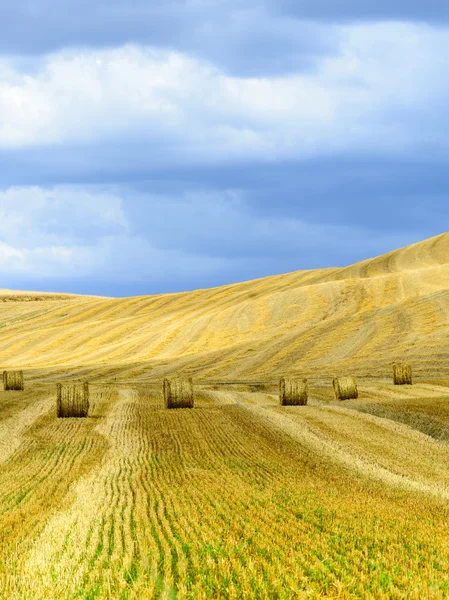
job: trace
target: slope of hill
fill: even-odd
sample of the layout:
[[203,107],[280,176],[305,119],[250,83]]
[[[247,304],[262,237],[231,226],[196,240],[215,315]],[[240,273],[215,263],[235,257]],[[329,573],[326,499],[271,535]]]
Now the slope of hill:
[[447,336],[449,332],[449,232],[436,237],[349,267],[302,271],[211,289],[182,293],[121,299],[52,294],[0,292],[0,363],[5,367],[24,367],[32,378],[55,372],[80,373],[90,371],[94,377],[112,376],[156,379],[175,371],[209,379],[270,379],[282,374],[328,375],[349,370],[360,375],[389,375],[388,364],[401,358],[413,362],[415,373],[426,376],[449,375]]
[[[25,391],[0,391],[0,600],[86,598],[139,600],[143,598],[190,600],[257,598],[302,599],[322,598],[441,599],[449,597],[449,546],[447,539],[449,484],[449,378],[445,373],[449,234],[347,268],[300,272],[215,289],[155,297],[115,299],[4,291],[0,305],[0,352],[3,365],[26,367]],[[308,406],[280,406],[276,386],[214,386],[215,379],[274,379],[280,373],[322,374],[350,370],[362,374],[390,375],[388,361],[407,356],[423,378],[412,386],[394,386],[391,380],[359,380],[359,399],[335,402],[330,380],[312,382]],[[194,410],[165,410],[161,385],[136,385],[175,371],[191,372],[206,385],[196,385]],[[88,418],[57,418],[54,380],[89,375],[90,404]]]

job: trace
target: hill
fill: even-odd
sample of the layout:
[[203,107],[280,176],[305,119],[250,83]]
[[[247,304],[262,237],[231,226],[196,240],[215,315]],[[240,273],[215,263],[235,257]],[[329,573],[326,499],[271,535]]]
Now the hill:
[[[276,598],[280,600],[350,598],[437,600],[449,597],[449,547],[447,540],[449,485],[449,376],[445,375],[449,238],[448,234],[346,268],[298,272],[214,289],[160,296],[119,299],[2,291],[0,349],[3,365],[26,367],[24,391],[0,391],[0,600],[22,599],[181,600]],[[317,376],[340,371],[389,376],[388,380],[360,378],[358,399],[336,401],[330,379],[310,382],[308,406],[280,406],[276,375],[299,372]],[[87,418],[57,418],[56,384],[75,376],[89,379],[89,408]],[[159,377],[175,371],[195,374],[194,409],[166,410]],[[421,377],[413,385],[393,386],[388,362],[397,358],[410,358]],[[221,385],[215,380],[250,379],[252,384]]]
[[210,289],[181,293],[118,299],[57,294],[1,291],[0,362],[4,367],[24,367],[31,377],[41,378],[54,371],[80,374],[89,372],[92,377],[157,379],[172,372],[189,373],[201,379],[274,379],[280,374],[304,374],[311,377],[337,374],[350,368],[355,374],[374,376],[389,375],[388,364],[399,359],[411,361],[416,374],[428,376],[449,375],[447,337],[449,330],[449,232],[433,238],[348,267],[301,271]]

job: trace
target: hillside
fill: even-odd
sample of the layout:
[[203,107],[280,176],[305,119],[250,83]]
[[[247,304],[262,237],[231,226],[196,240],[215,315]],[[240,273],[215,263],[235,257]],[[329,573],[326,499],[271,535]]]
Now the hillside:
[[299,373],[311,376],[325,376],[350,370],[356,374],[370,376],[389,375],[388,363],[404,358],[413,363],[415,374],[426,376],[449,375],[447,336],[449,332],[449,232],[436,237],[348,267],[296,272],[222,287],[191,292],[121,299],[5,291],[0,292],[0,364],[4,367],[24,367],[31,378],[44,378],[55,371],[105,377],[156,379],[173,372],[189,373],[201,379],[274,379],[280,374]]
[[[449,597],[449,546],[447,536],[449,485],[449,382],[446,345],[449,233],[347,268],[300,272],[209,290],[163,296],[116,299],[2,291],[0,349],[3,365],[25,367],[24,391],[0,391],[0,599],[192,600],[257,598],[302,599],[356,598],[438,600]],[[89,406],[86,418],[57,418],[56,384],[74,376],[89,379]],[[194,409],[166,410],[159,377],[177,370],[195,374]],[[280,406],[275,375],[299,372],[313,374],[307,406]],[[318,376],[348,370],[363,375],[378,375],[378,379],[358,379],[358,399],[336,402],[330,379],[319,381]],[[414,385],[394,386],[387,363],[403,356],[413,360]],[[240,379],[239,385],[219,385],[219,381]]]

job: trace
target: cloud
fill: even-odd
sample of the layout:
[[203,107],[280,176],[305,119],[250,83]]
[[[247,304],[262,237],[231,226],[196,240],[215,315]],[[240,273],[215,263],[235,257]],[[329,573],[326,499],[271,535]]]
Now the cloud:
[[16,247],[0,242],[0,258],[1,264],[0,273],[12,282],[20,278],[36,279],[40,281],[53,277],[64,279],[79,276],[93,275],[95,271],[91,255],[84,247],[48,245],[31,249],[23,247]]
[[0,272],[13,278],[22,277],[30,277],[47,278],[56,276],[63,278],[94,275],[98,267],[98,260],[88,243],[100,235],[110,235],[127,229],[119,199],[106,194],[96,194],[94,201],[90,194],[82,190],[76,191],[62,187],[46,190],[36,187],[29,188],[12,188],[0,193]]
[[[170,225],[170,214],[165,210],[164,220],[157,222],[162,229],[157,236],[144,236],[132,231],[132,227],[125,213],[123,200],[113,192],[107,193],[103,191],[64,186],[58,186],[53,188],[26,187],[9,189],[0,193],[0,271],[5,281],[53,279],[58,281],[87,279],[114,282],[117,278],[120,282],[147,281],[150,290],[151,282],[163,279],[173,281],[182,276],[194,277],[209,275],[230,261],[225,257],[209,257],[206,253],[196,254],[181,246],[171,247],[163,242],[164,237],[169,238],[173,235]],[[158,208],[150,203],[147,207],[151,217],[153,209]]]
[[0,39],[0,52],[19,55],[23,67],[33,54],[53,52],[66,48],[109,48],[134,43],[191,55],[215,64],[226,72],[236,75],[279,73],[308,68],[314,62],[315,57],[327,52],[336,43],[328,29],[324,30],[318,22],[302,22],[275,14],[262,2],[247,0],[243,3],[235,1],[220,2],[172,1],[133,2],[96,0],[94,12],[88,0],[68,0],[63,4],[54,0],[30,0],[26,3],[3,3],[0,7],[0,21],[4,25]]
[[0,3],[0,21],[2,28],[0,39],[0,53],[26,55],[56,51],[66,47],[75,48],[88,47],[105,48],[135,43],[192,54],[202,59],[211,60],[226,71],[236,74],[286,73],[293,65],[307,67],[315,56],[327,51],[332,41],[322,36],[321,25],[331,22],[359,22],[369,20],[424,21],[438,25],[449,20],[449,7],[444,0],[425,2],[417,0],[249,0],[204,1],[190,0],[135,0],[131,3],[124,0],[96,0],[94,10],[89,0],[67,0],[63,3],[53,0],[29,0]]
[[[351,253],[363,253],[368,256],[395,248],[399,241],[410,242],[416,240],[398,231],[387,233],[370,232],[365,229],[335,224],[324,224],[299,218],[276,215],[255,215],[243,192],[236,190],[217,192],[202,190],[173,196],[148,194],[138,195],[126,189],[111,191],[76,188],[34,188],[11,188],[0,195],[0,272],[4,287],[19,287],[34,288],[56,281],[55,289],[66,289],[70,283],[73,291],[79,290],[80,282],[88,284],[90,293],[127,286],[127,293],[154,293],[160,291],[177,291],[220,284],[305,268],[327,266],[324,256],[332,252],[334,261],[343,261]],[[92,223],[89,232],[80,234],[79,223]]]
[[[0,164],[0,274],[9,287],[49,287],[113,293],[143,293],[204,287],[303,268],[347,264],[435,234],[446,217],[447,161],[449,35],[447,6],[440,3],[303,0],[299,1],[167,0],[125,2],[97,0],[94,12],[87,0],[61,4],[52,0],[0,4]],[[432,24],[405,21],[419,18]]]
[[17,71],[11,61],[3,60],[0,66],[0,148],[7,149],[73,144],[135,144],[151,165],[220,163],[247,160],[272,161],[360,151],[403,153],[425,146],[446,150],[446,135],[448,91],[441,74],[449,67],[449,30],[435,30],[429,27],[393,23],[344,27],[339,31],[341,41],[337,55],[321,59],[314,72],[275,77],[233,77],[225,74],[213,65],[184,54],[134,46],[98,51],[64,52],[47,56],[38,73],[28,74]]
[[[257,198],[239,189],[216,191],[199,189],[175,195],[123,192],[128,218],[140,236],[150,240],[156,248],[198,257],[203,256],[230,262],[222,262],[223,276],[231,274],[226,270],[229,265],[241,277],[251,278],[250,272],[257,272],[258,276],[285,271],[347,264],[351,255],[368,257],[407,243],[412,239],[419,240],[418,227],[412,225],[406,232],[397,226],[385,231],[368,223],[358,223],[330,222],[321,215],[308,213],[306,217],[305,202],[288,207],[282,204],[272,210],[262,210]],[[330,255],[334,258],[327,263],[324,257]]]
[[36,187],[13,187],[0,193],[0,238],[4,243],[20,244],[21,248],[35,248],[43,242],[58,246],[69,244],[81,244],[100,234],[112,234],[126,231],[127,224],[120,199],[108,193],[96,193],[95,198],[86,190],[60,186],[55,188],[43,189]]
[[419,0],[362,0],[311,0],[270,0],[269,4],[275,12],[296,16],[303,19],[305,18],[325,20],[341,21],[383,20],[420,21],[437,23],[449,20],[449,6],[444,0],[434,0],[426,3]]

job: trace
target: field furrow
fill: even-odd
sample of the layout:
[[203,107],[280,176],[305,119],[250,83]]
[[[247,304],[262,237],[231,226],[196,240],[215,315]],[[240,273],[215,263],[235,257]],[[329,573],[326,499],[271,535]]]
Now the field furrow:
[[[197,390],[196,409],[165,410],[159,389],[92,386],[91,416],[86,419],[57,419],[51,409],[23,431],[20,443],[0,471],[0,597],[6,599],[134,598],[183,599],[293,598],[358,597],[369,587],[376,598],[444,598],[449,591],[449,544],[446,537],[447,503],[442,497],[447,480],[443,466],[449,457],[446,445],[404,425],[359,412],[355,407],[321,403],[306,407],[278,407],[276,394],[217,390]],[[14,485],[5,468],[15,469]],[[16,503],[21,488],[27,494]],[[39,401],[52,403],[48,394]],[[406,510],[407,521],[397,518]],[[406,458],[400,461],[401,448]]]

